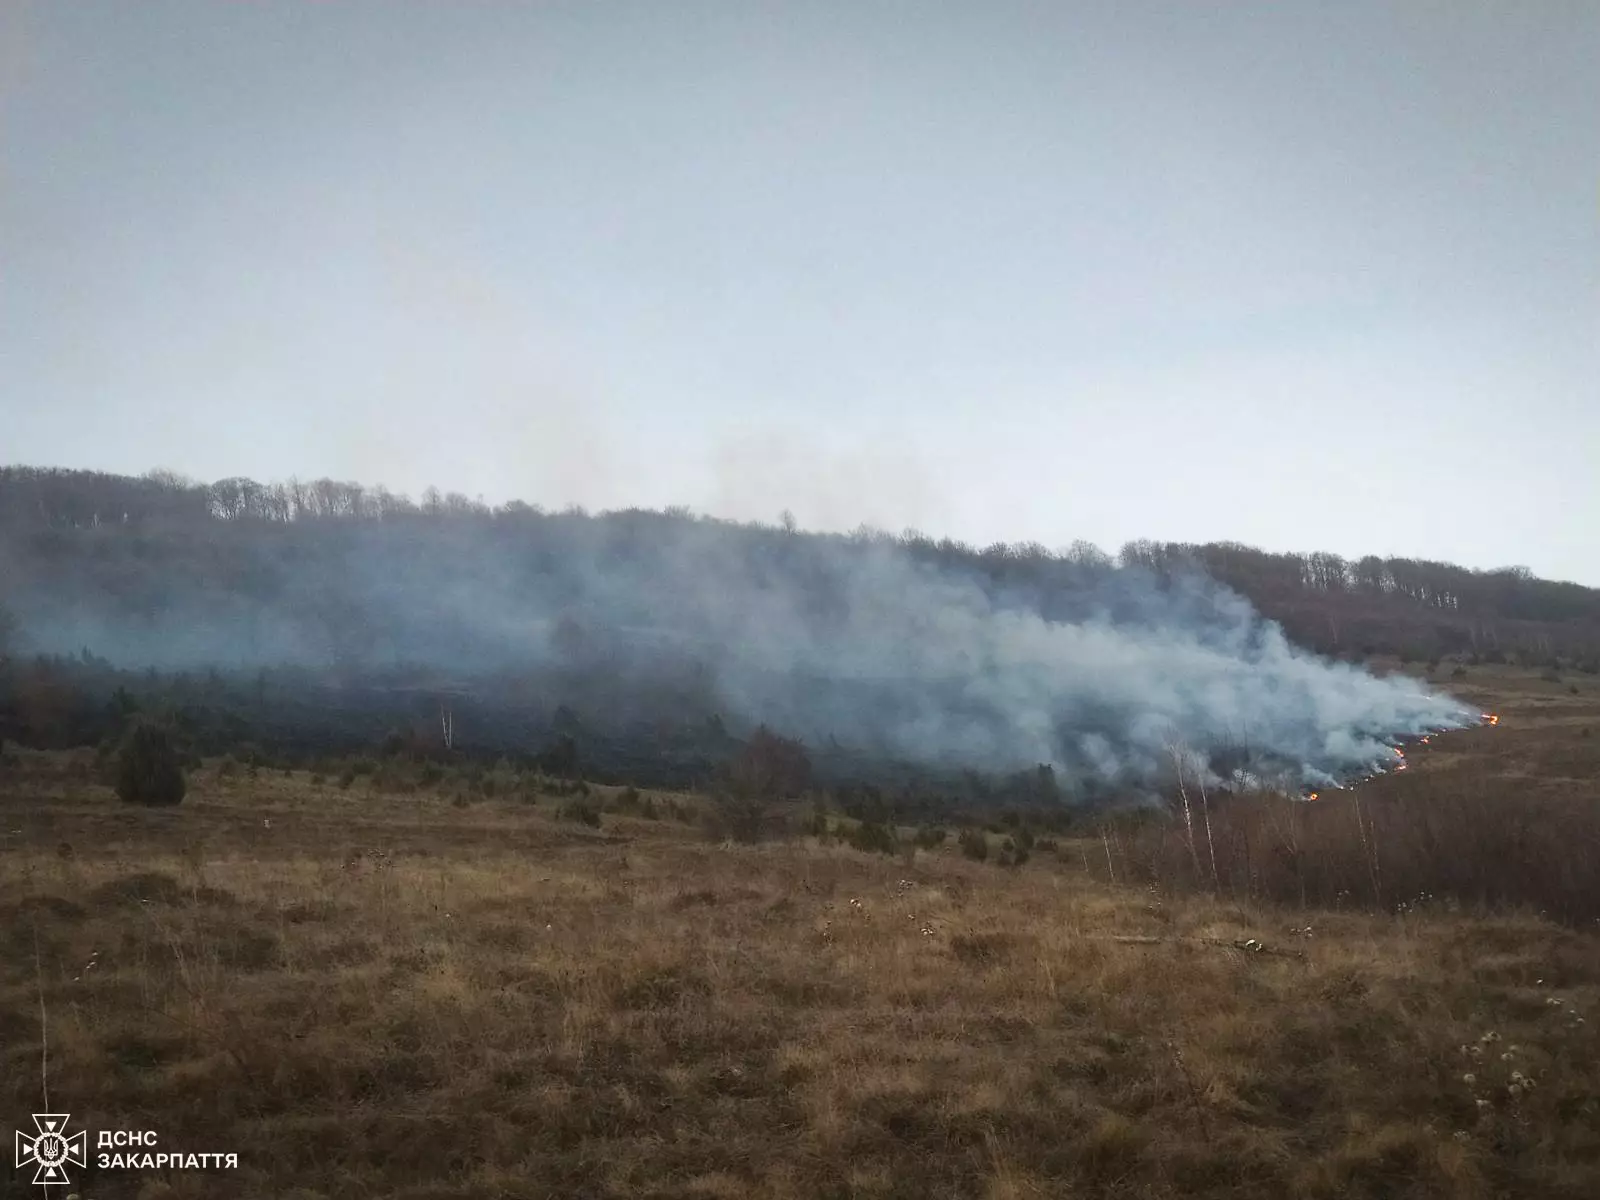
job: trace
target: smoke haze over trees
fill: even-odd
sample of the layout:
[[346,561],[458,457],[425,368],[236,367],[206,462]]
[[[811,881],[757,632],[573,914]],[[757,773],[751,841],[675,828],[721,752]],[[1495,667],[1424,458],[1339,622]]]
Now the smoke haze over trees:
[[96,655],[119,667],[242,672],[292,668],[341,688],[494,694],[505,735],[560,708],[574,729],[653,730],[768,727],[817,747],[945,767],[1008,770],[1051,764],[1066,788],[1141,787],[1157,777],[1180,745],[1212,763],[1258,761],[1314,783],[1382,761],[1387,739],[1470,719],[1455,702],[1297,649],[1283,633],[1324,652],[1508,653],[1592,658],[1600,647],[1600,591],[1532,579],[1525,571],[1475,572],[1439,563],[1271,553],[1234,545],[1129,544],[1117,560],[1084,543],[1057,554],[1035,545],[977,548],[908,534],[819,534],[691,517],[684,512],[547,513],[517,502],[492,509],[457,493],[405,497],[334,480],[264,484],[241,478],[203,485],[158,472],[141,478],[26,468],[0,469],[0,600],[18,625],[10,640],[30,652]]

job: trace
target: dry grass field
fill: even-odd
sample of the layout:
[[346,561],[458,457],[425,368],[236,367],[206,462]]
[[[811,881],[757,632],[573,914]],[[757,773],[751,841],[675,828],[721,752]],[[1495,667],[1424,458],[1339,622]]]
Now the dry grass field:
[[[238,1153],[233,1172],[80,1170],[73,1187],[86,1200],[132,1197],[459,1198],[532,1197],[1592,1197],[1600,1195],[1600,927],[1503,906],[1489,912],[1427,895],[1360,896],[1312,906],[1109,880],[1100,839],[1065,840],[1016,869],[966,860],[954,844],[884,857],[796,834],[759,845],[716,844],[691,822],[607,812],[598,828],[558,817],[560,798],[454,798],[447,784],[402,791],[207,763],[176,810],[131,809],[95,780],[88,756],[11,753],[0,783],[0,1033],[6,1120],[21,1128],[48,1103],[92,1129],[155,1129],[161,1150]],[[1442,737],[1380,789],[1417,788],[1414,799],[1491,786],[1500,805],[1544,793],[1600,806],[1600,682],[1478,667],[1450,686],[1504,715],[1502,726]],[[5,1174],[0,1196],[42,1195],[21,1171]]]

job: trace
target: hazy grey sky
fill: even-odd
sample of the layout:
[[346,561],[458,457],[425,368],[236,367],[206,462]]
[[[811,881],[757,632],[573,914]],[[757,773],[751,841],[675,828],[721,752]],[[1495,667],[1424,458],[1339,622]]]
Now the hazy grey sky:
[[769,521],[789,507],[804,526],[917,528],[972,540],[1235,539],[1277,549],[1403,553],[1600,583],[1600,4],[1593,0],[1169,3],[293,3],[0,1],[0,461],[272,479],[326,474],[418,492],[426,485],[556,506],[671,505]]

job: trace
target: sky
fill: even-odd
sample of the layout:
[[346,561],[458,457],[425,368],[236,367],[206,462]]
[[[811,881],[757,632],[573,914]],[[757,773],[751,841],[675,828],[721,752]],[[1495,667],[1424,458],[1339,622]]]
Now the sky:
[[1240,541],[1270,549],[1408,555],[1600,584],[1600,7],[1591,0],[1223,3],[1150,2],[537,3],[8,0],[0,4],[0,462],[274,480],[323,476],[562,507],[686,506],[710,514],[828,529],[911,528],[973,542]]

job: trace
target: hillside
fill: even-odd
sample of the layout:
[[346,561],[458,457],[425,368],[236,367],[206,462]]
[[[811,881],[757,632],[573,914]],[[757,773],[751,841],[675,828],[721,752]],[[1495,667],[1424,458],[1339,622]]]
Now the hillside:
[[[347,550],[352,531],[385,527],[419,539],[442,564],[463,535],[493,533],[493,549],[551,555],[571,538],[596,537],[621,556],[665,526],[704,525],[734,554],[774,557],[789,530],[635,510],[590,517],[575,509],[555,515],[516,501],[492,509],[459,493],[426,492],[420,503],[387,490],[331,480],[264,484],[239,477],[202,485],[161,471],[141,477],[18,466],[0,468],[0,536],[9,566],[3,586],[13,608],[54,587],[103,587],[130,611],[147,611],[171,594],[154,575],[159,569],[190,586],[206,583],[236,596],[281,600],[323,556]],[[1116,563],[1167,576],[1197,567],[1240,594],[1306,644],[1328,653],[1513,656],[1537,664],[1559,656],[1600,666],[1600,589],[1534,578],[1524,567],[1483,572],[1425,560],[1266,552],[1231,542],[1192,545],[1143,541],[1122,546]],[[970,570],[1007,585],[1044,592],[1073,588],[1086,574],[1112,567],[1112,557],[1086,542],[1058,554],[1037,545],[972,545],[863,530],[847,539],[806,533],[808,539],[898,542],[920,559]],[[305,620],[321,628],[329,657],[362,652],[348,615],[318,605],[316,596],[302,596]]]
[[1600,592],[1511,572],[1478,573],[1438,564],[1267,554],[1239,546],[1127,545],[1116,559],[1083,542],[1057,554],[1038,546],[975,547],[908,534],[818,534],[662,512],[546,513],[516,502],[492,509],[457,494],[410,499],[337,481],[264,485],[236,478],[204,486],[159,473],[140,478],[13,467],[0,472],[0,653],[0,735],[43,747],[93,743],[115,736],[132,707],[168,712],[198,753],[251,744],[299,757],[386,744],[490,755],[575,756],[601,778],[683,787],[718,774],[761,724],[806,741],[820,781],[889,784],[908,797],[1040,793],[1037,765],[1054,764],[1041,792],[1113,797],[1167,786],[1177,743],[1214,773],[1284,774],[1292,788],[1368,773],[1400,738],[1472,719],[1446,702],[1303,657],[1255,613],[1274,619],[1303,646],[1358,662],[1380,652],[1412,660],[1503,661],[1593,672],[1600,666]]
[[1600,967],[1595,820],[1600,684],[1547,681],[1536,671],[1485,666],[1459,682],[1504,723],[1438,738],[1408,770],[1336,799],[1278,807],[1250,830],[1255,869],[1234,871],[1239,822],[1218,830],[1222,884],[1190,874],[1179,822],[1086,824],[1061,834],[1004,819],[950,831],[860,822],[827,803],[785,812],[758,842],[724,836],[714,796],[585,786],[514,768],[396,764],[344,776],[211,759],[190,774],[190,795],[172,812],[120,804],[88,751],[10,752],[0,776],[7,825],[0,840],[0,1027],[6,1028],[5,1097],[14,1112],[32,1111],[44,1062],[50,1095],[98,1129],[153,1128],[163,1150],[237,1153],[227,1174],[92,1167],[73,1182],[95,1200],[171,1200],[216,1195],[475,1200],[569,1196],[698,1200],[739,1197],[1274,1197],[1407,1200],[1526,1196],[1586,1200],[1600,1190]]

